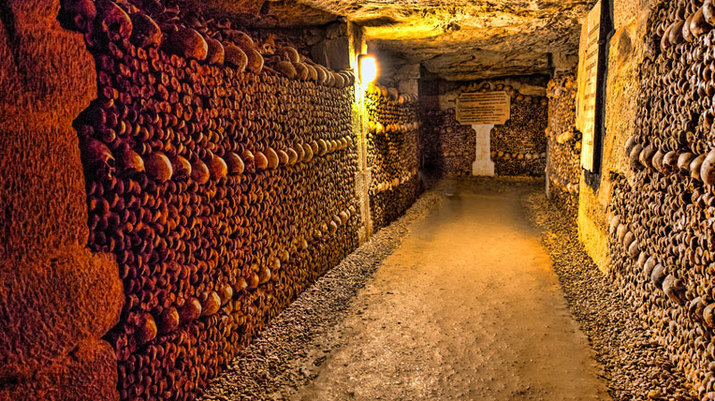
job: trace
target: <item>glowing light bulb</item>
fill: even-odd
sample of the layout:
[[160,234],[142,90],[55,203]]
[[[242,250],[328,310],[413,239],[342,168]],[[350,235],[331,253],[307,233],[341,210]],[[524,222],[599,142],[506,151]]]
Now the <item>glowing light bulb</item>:
[[378,68],[377,61],[375,57],[371,55],[361,55],[359,58],[360,80],[363,85],[370,83],[376,80],[378,72]]

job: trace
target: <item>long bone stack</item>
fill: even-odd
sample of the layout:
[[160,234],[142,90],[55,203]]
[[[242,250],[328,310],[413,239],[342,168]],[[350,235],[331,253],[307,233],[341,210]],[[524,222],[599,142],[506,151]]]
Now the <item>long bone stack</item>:
[[548,84],[547,91],[549,102],[549,110],[548,114],[549,122],[546,132],[548,143],[548,160],[546,169],[550,200],[561,206],[563,210],[571,219],[575,219],[578,211],[578,189],[581,173],[580,161],[581,139],[581,134],[575,127],[576,103],[576,85],[574,73],[563,73],[555,76]]
[[357,247],[357,228],[360,224],[354,192],[357,155],[352,136],[351,112],[353,72],[335,72],[314,63],[286,44],[256,43],[249,34],[231,28],[227,22],[213,23],[150,0],[118,4],[110,1],[68,0],[63,5],[64,22],[83,33],[97,66],[98,98],[75,120],[86,174],[91,250],[115,253],[124,285],[125,305],[120,322],[106,337],[115,348],[118,361],[119,390],[122,400],[191,400],[261,328],[311,282]]
[[375,227],[384,227],[401,215],[416,199],[421,189],[417,174],[419,160],[417,142],[420,123],[416,96],[398,93],[397,89],[371,86],[366,93],[366,105],[368,117],[368,136],[367,162],[372,172],[372,179],[369,191],[372,219]]
[[715,302],[713,288],[713,239],[715,143],[713,139],[713,121],[712,96],[715,92],[712,71],[715,60],[712,49],[715,32],[715,8],[710,1],[682,1],[660,2],[653,10],[648,21],[646,57],[641,66],[640,82],[641,86],[634,136],[626,141],[624,157],[632,168],[627,176],[614,176],[610,228],[610,249],[613,266],[612,270],[619,289],[641,312],[640,316],[654,329],[657,339],[668,351],[668,356],[687,377],[699,397],[704,400],[715,400],[715,343],[713,339]]

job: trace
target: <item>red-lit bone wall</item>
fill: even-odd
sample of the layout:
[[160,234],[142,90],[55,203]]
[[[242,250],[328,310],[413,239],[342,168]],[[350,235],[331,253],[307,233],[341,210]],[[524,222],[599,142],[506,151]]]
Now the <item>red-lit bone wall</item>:
[[2,99],[2,164],[9,173],[2,195],[0,328],[0,399],[191,399],[272,318],[317,277],[358,246],[357,229],[362,225],[355,190],[357,156],[352,115],[354,77],[350,71],[335,72],[306,59],[307,49],[295,49],[279,35],[247,34],[225,20],[213,22],[155,2],[113,3],[105,0],[69,2],[9,2],[12,24],[3,24],[1,51],[4,75],[0,76],[8,95]]
[[[170,11],[112,9],[113,22],[92,35],[91,49],[97,64],[99,98],[76,120],[86,173],[89,216],[89,246],[93,251],[115,253],[125,289],[125,305],[119,323],[106,337],[117,353],[120,399],[191,399],[261,328],[311,282],[357,247],[358,218],[354,193],[356,153],[352,137],[351,112],[353,80],[351,73],[335,73],[312,63],[284,43],[254,43],[250,35],[230,28],[226,23],[209,25],[195,18],[184,26],[181,19],[157,33],[150,21],[162,22]],[[131,22],[140,21],[154,31],[139,33],[128,26]]]

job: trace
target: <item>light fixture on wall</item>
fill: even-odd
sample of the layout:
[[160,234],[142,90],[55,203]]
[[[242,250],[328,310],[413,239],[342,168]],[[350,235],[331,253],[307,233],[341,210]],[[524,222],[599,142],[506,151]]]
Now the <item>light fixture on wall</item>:
[[358,56],[358,63],[359,75],[360,81],[362,85],[366,85],[375,81],[377,77],[378,73],[378,66],[376,58],[372,55],[366,54],[362,54]]

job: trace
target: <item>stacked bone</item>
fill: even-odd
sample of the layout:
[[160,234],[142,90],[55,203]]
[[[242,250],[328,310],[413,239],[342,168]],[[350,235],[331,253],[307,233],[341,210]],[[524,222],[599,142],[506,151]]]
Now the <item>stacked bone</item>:
[[495,165],[495,174],[502,176],[543,176],[546,165],[546,139],[544,132],[548,124],[547,111],[548,100],[544,97],[524,95],[512,86],[497,82],[490,82],[486,81],[477,87],[482,91],[506,91],[511,98],[511,106],[510,119],[503,125],[496,125],[491,133],[491,155]]
[[180,12],[151,1],[121,6],[105,0],[94,2],[64,2],[63,14],[84,34],[97,63],[98,97],[76,120],[86,177],[91,250],[115,253],[127,298],[120,322],[106,337],[116,349],[121,399],[191,400],[253,336],[303,289],[357,246],[358,213],[353,189],[358,157],[351,136],[352,76],[316,66],[289,47],[256,46],[249,35],[225,27],[213,33],[197,19],[187,19],[194,28],[180,24]]
[[384,227],[403,213],[407,208],[413,204],[419,194],[419,180],[417,179],[418,159],[417,139],[420,126],[417,100],[416,96],[398,93],[397,89],[375,86],[369,86],[366,95],[366,109],[368,117],[367,154],[367,163],[373,173],[369,190],[372,221],[375,228]]
[[574,73],[562,73],[555,76],[549,83],[547,89],[547,94],[549,102],[548,111],[549,127],[545,130],[548,141],[548,152],[547,175],[549,190],[548,194],[551,201],[557,204],[564,213],[572,219],[576,219],[578,204],[578,189],[581,171],[580,166],[581,133],[575,129],[576,101],[577,88]]
[[715,293],[713,285],[714,238],[713,215],[715,208],[715,139],[713,125],[712,97],[715,92],[713,73],[715,56],[711,50],[715,39],[715,5],[710,1],[679,1],[659,2],[650,15],[647,27],[646,57],[641,66],[636,132],[625,144],[625,154],[632,169],[628,178],[614,179],[610,240],[610,249],[614,273],[619,289],[641,312],[640,316],[654,331],[657,339],[668,352],[667,356],[688,379],[700,400],[715,400],[715,315]]
[[438,171],[443,177],[451,177],[470,176],[472,172],[472,164],[476,157],[476,132],[469,126],[460,125],[456,119],[454,108],[445,111],[431,110],[424,111],[424,125],[422,142],[425,165]]
[[[496,175],[523,175],[538,176],[543,175],[546,161],[546,139],[544,133],[547,123],[547,99],[542,97],[526,96],[521,94],[512,86],[499,81],[475,81],[460,86],[456,92],[480,92],[505,91],[511,98],[511,118],[503,125],[495,126],[491,133],[491,158],[495,163]],[[471,126],[461,124],[456,120],[455,109],[438,110],[426,108],[423,112],[425,126],[422,135],[422,150],[425,166],[434,169],[441,175],[447,177],[468,176],[472,174],[472,165],[476,158],[476,133]]]

